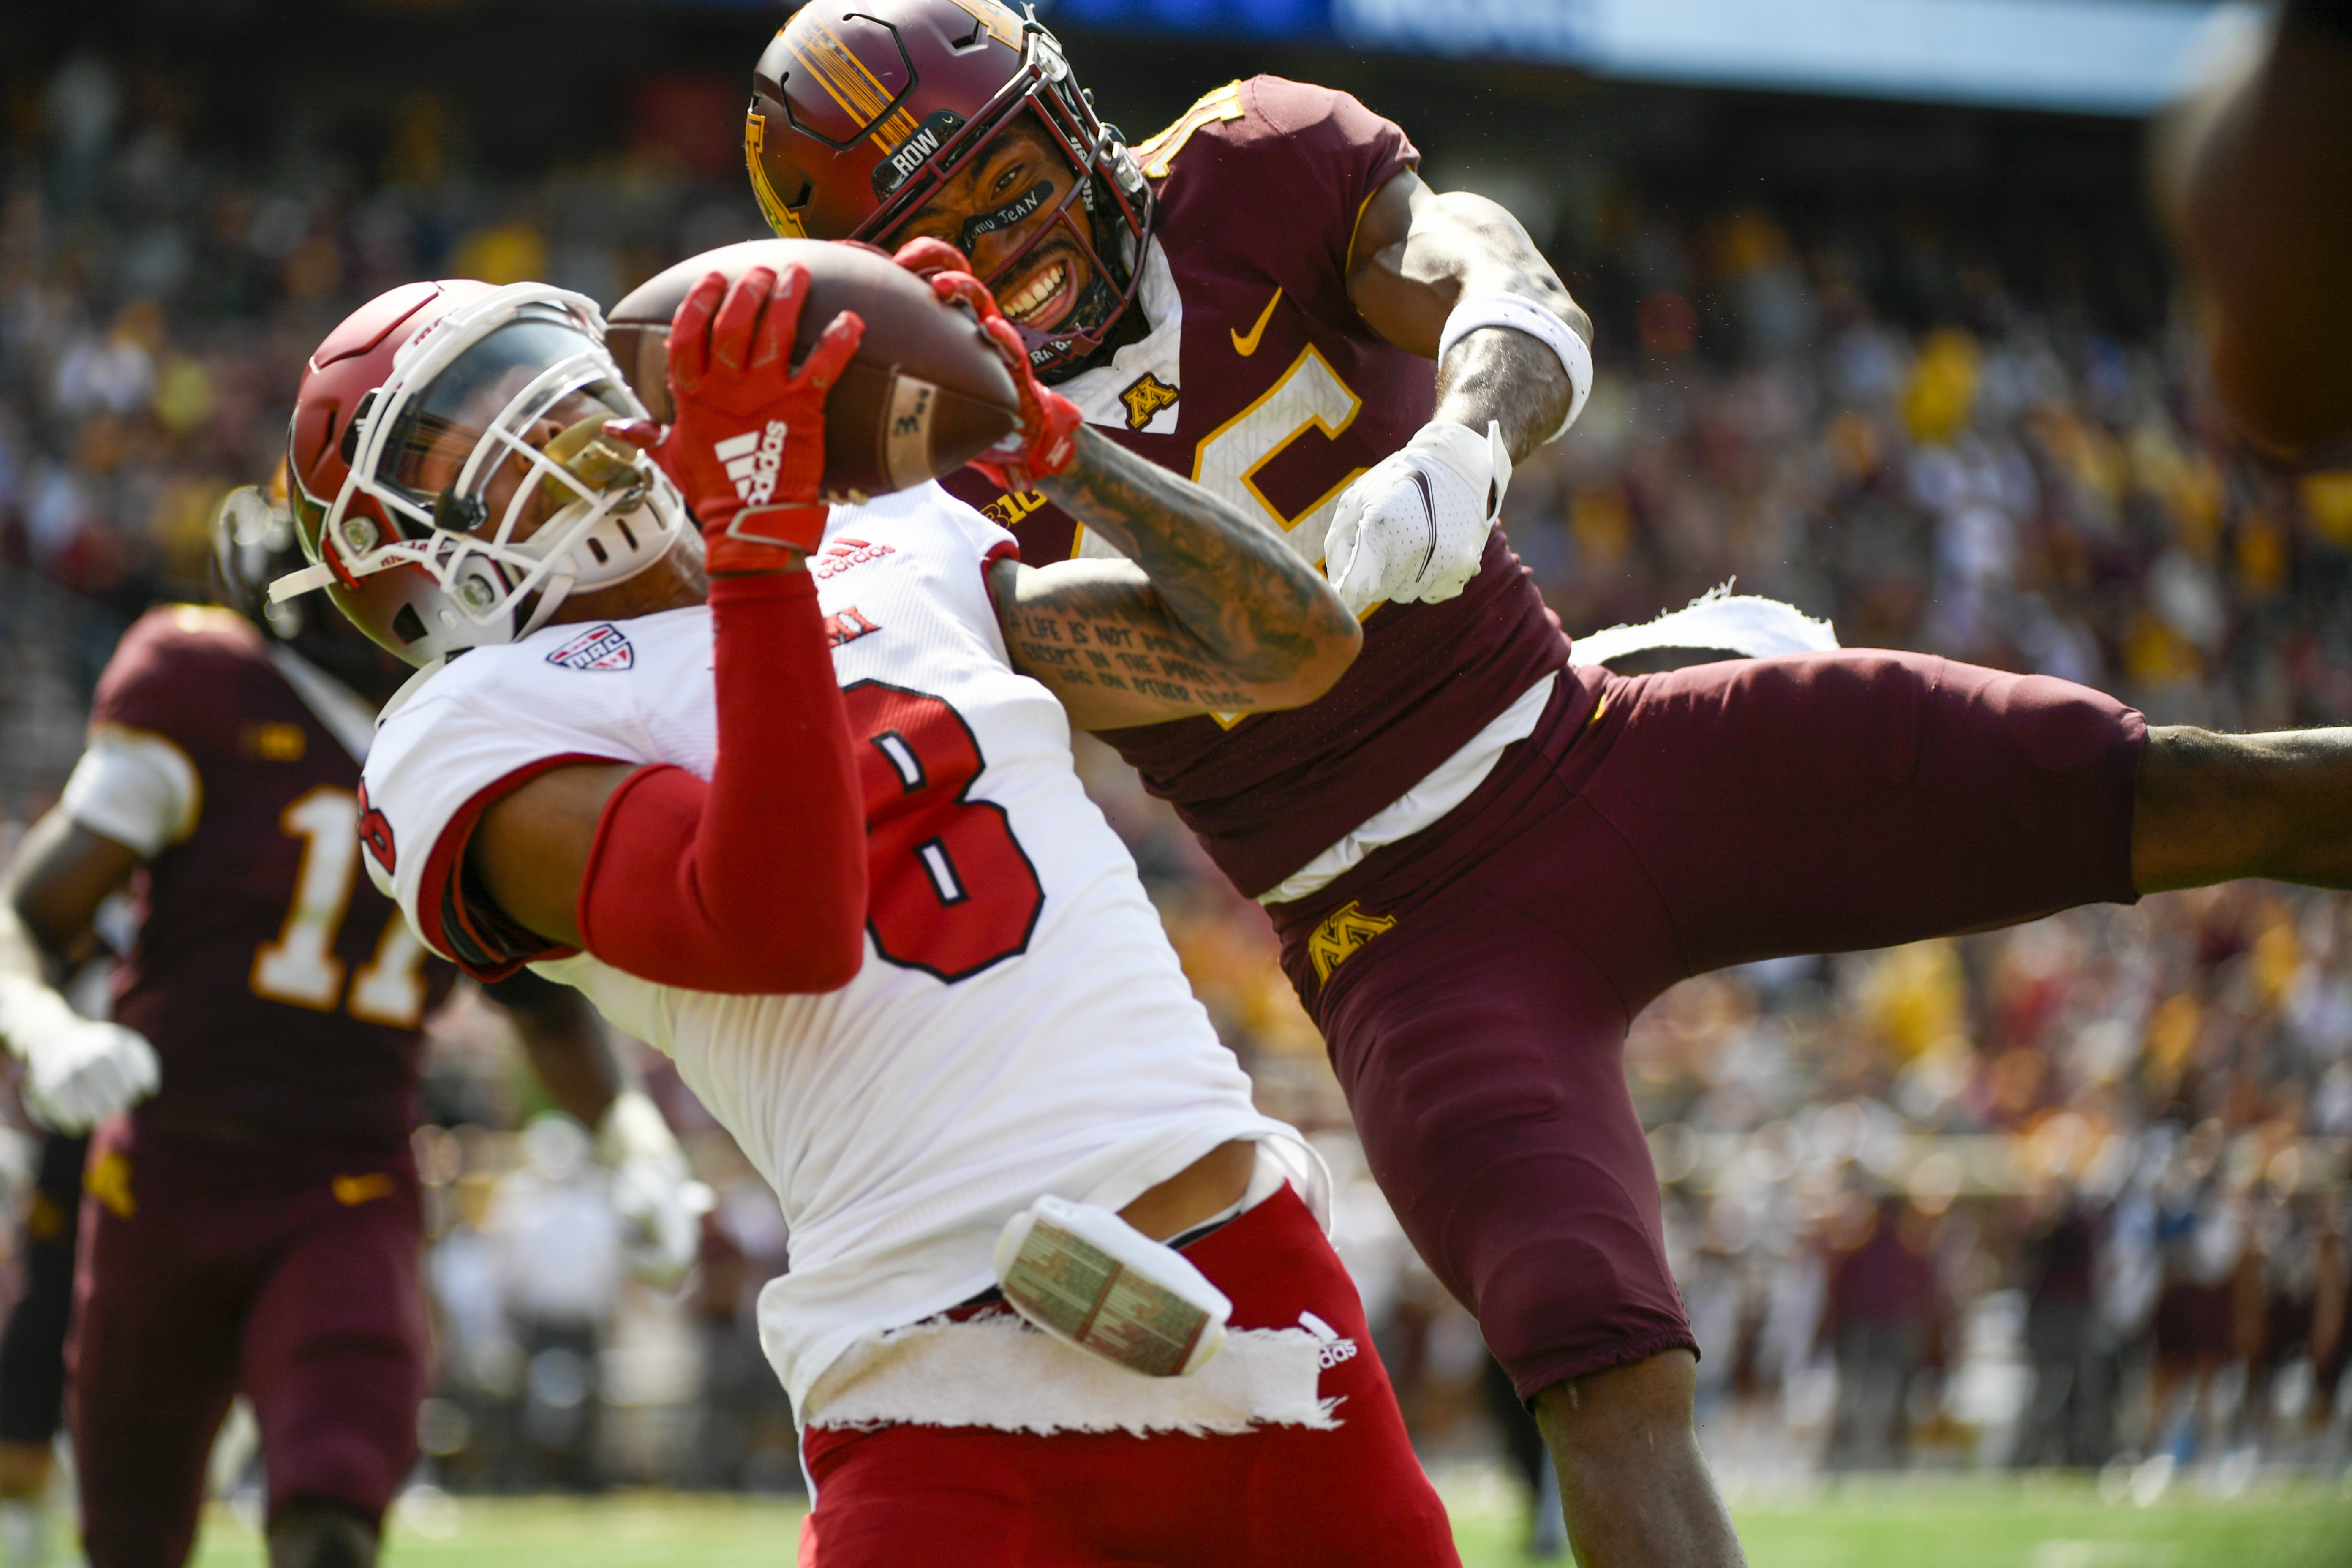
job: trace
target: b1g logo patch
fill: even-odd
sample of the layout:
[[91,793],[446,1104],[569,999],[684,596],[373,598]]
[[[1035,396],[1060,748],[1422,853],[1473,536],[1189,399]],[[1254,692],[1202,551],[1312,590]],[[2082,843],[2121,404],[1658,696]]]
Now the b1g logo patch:
[[625,671],[634,668],[634,648],[627,639],[611,624],[602,624],[584,632],[546,656],[547,663],[579,671]]

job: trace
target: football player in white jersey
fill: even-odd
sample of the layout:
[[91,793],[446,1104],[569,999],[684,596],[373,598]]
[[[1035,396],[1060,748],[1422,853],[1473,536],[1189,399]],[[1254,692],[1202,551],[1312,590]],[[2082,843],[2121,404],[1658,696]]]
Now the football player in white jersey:
[[[284,586],[326,585],[357,622],[427,668],[388,710],[368,764],[362,830],[372,868],[432,944],[485,977],[524,965],[583,990],[619,1026],[664,1049],[778,1192],[793,1236],[793,1268],[761,1297],[762,1340],[802,1417],[814,1500],[802,1563],[1454,1563],[1449,1526],[1412,1452],[1351,1286],[1319,1228],[1320,1169],[1290,1128],[1265,1118],[1190,990],[1123,847],[1077,783],[1068,730],[1311,701],[1348,666],[1360,635],[1336,594],[1265,525],[1095,436],[1012,354],[1026,436],[996,464],[1100,529],[1127,559],[1022,566],[1010,534],[931,484],[856,506],[819,505],[824,397],[864,328],[845,312],[790,376],[785,372],[808,278],[799,266],[704,279],[679,310],[669,344],[676,424],[655,431],[604,349],[593,304],[542,286],[415,285],[362,309],[311,360],[290,436],[298,521],[318,564]],[[1106,1321],[1134,1330],[1124,1366],[1033,1330],[1017,1240],[1085,1230],[1168,1290],[1139,1288],[1181,1328],[1188,1302],[1231,1301],[1223,1347],[1201,1364],[1202,1327],[1151,1376],[1131,1369],[1154,1342],[1132,1304],[1066,1331],[1100,1346]],[[773,482],[748,502],[713,449],[757,432],[782,447]],[[976,279],[947,275],[934,283],[1009,335]],[[1066,653],[1014,663],[1003,628],[1017,617],[1024,644]]]

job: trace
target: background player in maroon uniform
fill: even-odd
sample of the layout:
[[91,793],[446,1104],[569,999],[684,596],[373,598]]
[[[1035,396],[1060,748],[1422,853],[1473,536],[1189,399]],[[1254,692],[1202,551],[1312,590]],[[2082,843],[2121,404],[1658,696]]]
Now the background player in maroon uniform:
[[34,1194],[18,1234],[19,1292],[0,1334],[0,1552],[10,1564],[43,1565],[50,1560],[49,1506],[56,1438],[63,1425],[66,1386],[65,1346],[69,1325],[86,1137],[50,1131],[40,1140]]
[[[2257,874],[2338,887],[2352,879],[2352,737],[2341,731],[2242,739],[2162,730],[2097,691],[1904,654],[1843,653],[1716,664],[1634,680],[1580,665],[1492,524],[1511,465],[1566,426],[1590,384],[1587,323],[1517,223],[1491,202],[1427,190],[1403,132],[1344,95],[1264,76],[1218,89],[1131,153],[1096,117],[1047,34],[986,0],[819,1],[793,16],[760,60],[746,135],[754,190],[779,232],[959,247],[1024,330],[1034,364],[1114,439],[1273,518],[1368,616],[1364,653],[1331,693],[1305,710],[1122,729],[1106,736],[1178,810],[1239,888],[1270,904],[1291,977],[1323,1031],[1376,1174],[1423,1258],[1473,1310],[1553,1447],[1573,1546],[1584,1563],[1736,1563],[1740,1552],[1691,1428],[1696,1343],[1666,1261],[1654,1175],[1621,1068],[1630,1018],[1680,978],[1751,958],[1877,946],[2031,918],[2072,904]],[[1033,562],[1094,545],[1036,494],[986,495],[967,475],[956,487],[1013,528]],[[1098,679],[1181,680],[1142,651],[1104,650]]]
[[[270,1557],[281,1568],[372,1563],[382,1514],[412,1468],[426,1368],[418,1185],[410,1153],[422,1020],[455,978],[358,871],[357,790],[375,705],[405,672],[333,614],[259,613],[263,585],[299,560],[286,515],[247,490],[215,517],[215,556],[229,608],[177,605],[153,611],[128,632],[99,684],[89,747],[59,806],[29,832],[10,898],[25,931],[54,963],[81,952],[99,903],[136,878],[144,918],[117,981],[113,1024],[75,1021],[26,965],[20,942],[0,1004],[0,1029],[28,1062],[28,1102],[61,1129],[99,1123],[87,1172],[69,1396],[88,1557],[99,1568],[179,1564],[192,1549],[209,1444],[235,1393],[253,1402],[268,1482]],[[555,1099],[601,1131],[645,1226],[639,1261],[680,1272],[693,1252],[683,1160],[641,1093],[625,1089],[594,1015],[570,991],[534,981],[496,988]],[[665,1184],[676,1198],[659,1214],[646,1203]]]

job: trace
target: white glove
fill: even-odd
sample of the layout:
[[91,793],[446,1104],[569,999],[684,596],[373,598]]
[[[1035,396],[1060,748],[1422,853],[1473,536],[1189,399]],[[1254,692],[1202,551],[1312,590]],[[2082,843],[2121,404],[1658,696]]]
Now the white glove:
[[24,1097],[28,1110],[57,1131],[79,1134],[153,1093],[160,1083],[160,1064],[152,1046],[139,1033],[110,1021],[86,1019],[74,1013],[53,990],[23,979],[0,982],[0,1034],[27,1065]]
[[1433,421],[1416,432],[1405,446],[1359,477],[1339,498],[1326,540],[1325,572],[1350,612],[1360,617],[1382,600],[1437,603],[1458,595],[1477,572],[1513,468],[1496,423],[1491,421],[1484,437],[1452,421]]
[[655,1104],[638,1089],[627,1089],[615,1098],[596,1131],[598,1160],[609,1169],[614,1206],[623,1225],[623,1258],[632,1276],[663,1291],[676,1287],[698,1258],[701,1216],[714,1205],[710,1188],[693,1178],[684,1154]]

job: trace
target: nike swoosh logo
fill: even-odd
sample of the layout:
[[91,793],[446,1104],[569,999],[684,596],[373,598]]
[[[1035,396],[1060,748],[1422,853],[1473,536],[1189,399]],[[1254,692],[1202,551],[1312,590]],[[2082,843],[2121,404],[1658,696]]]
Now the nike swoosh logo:
[[1416,468],[1410,472],[1409,477],[1416,487],[1427,515],[1429,530],[1429,542],[1421,566],[1415,574],[1416,579],[1426,571],[1433,557],[1434,546],[1437,541],[1433,502],[1428,480],[1425,475]]
[[1284,291],[1279,286],[1246,336],[1236,331],[1230,331],[1235,352],[1243,357],[1250,357],[1256,352],[1265,329]]

